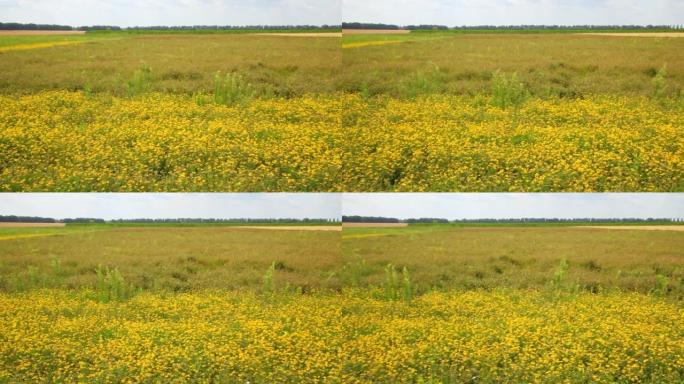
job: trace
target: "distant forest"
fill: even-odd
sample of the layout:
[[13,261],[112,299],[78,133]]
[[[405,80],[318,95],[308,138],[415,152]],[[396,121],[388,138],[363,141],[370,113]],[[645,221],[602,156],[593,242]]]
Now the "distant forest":
[[58,220],[53,218],[26,216],[0,215],[0,222],[48,223],[238,223],[252,224],[263,223],[285,224],[288,223],[325,223],[336,222],[338,220],[310,218],[299,219],[287,218],[278,219],[258,218],[242,218],[220,219],[194,218],[153,219],[147,218],[106,220],[98,218],[70,218]]
[[132,30],[130,31],[163,30],[175,31],[190,30],[298,30],[339,29],[341,25],[323,25],[319,26],[313,25],[259,25],[239,26],[223,25],[225,26],[213,25],[179,26],[139,26],[123,28],[118,26],[99,25],[74,27],[65,25],[22,23],[4,23],[0,22],[0,30],[47,30],[70,31],[82,30],[83,31],[97,31],[102,30],[123,31]]
[[580,222],[607,223],[644,222],[644,223],[653,222],[678,222],[678,220],[667,218],[649,218],[645,219],[637,218],[575,218],[571,219],[557,218],[516,218],[496,219],[490,218],[450,220],[442,218],[414,218],[402,220],[396,218],[372,216],[343,216],[341,221],[351,223],[440,223],[444,224],[451,223],[566,223]]
[[572,25],[568,26],[564,25],[509,25],[505,26],[489,25],[465,26],[458,26],[450,27],[443,25],[412,25],[402,26],[391,24],[374,23],[342,22],[342,29],[394,30],[404,29],[409,30],[593,30],[672,30],[683,29],[684,25],[648,25],[644,26],[640,25]]

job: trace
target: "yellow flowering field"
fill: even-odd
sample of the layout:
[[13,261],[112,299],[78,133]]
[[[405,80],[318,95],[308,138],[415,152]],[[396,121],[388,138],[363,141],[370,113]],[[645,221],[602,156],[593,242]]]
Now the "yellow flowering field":
[[341,160],[340,123],[343,100],[331,97],[304,97],[287,100],[283,99],[255,100],[247,104],[233,107],[199,102],[188,96],[154,93],[132,98],[118,98],[104,95],[90,96],[81,92],[51,91],[23,96],[0,96],[0,191],[307,191],[314,190],[325,191],[339,189],[338,172]]
[[374,299],[367,291],[303,295],[264,296],[243,292],[201,292],[173,295],[141,294],[125,302],[100,303],[92,300],[88,291],[40,290],[22,294],[0,294],[0,382],[323,382],[336,383],[395,382],[519,382],[670,383],[684,381],[684,309],[677,303],[645,295],[621,293],[557,296],[531,291],[479,291],[427,294],[409,302]]
[[343,123],[351,138],[344,150],[343,163],[346,191],[526,191],[684,191],[684,106],[673,101],[668,106],[647,98],[619,96],[597,96],[584,99],[531,99],[518,108],[502,109],[491,105],[486,97],[431,96],[408,100],[385,98],[349,97]]
[[316,96],[287,99],[258,99],[233,107],[197,102],[192,97],[153,93],[131,98],[92,96],[79,92],[54,91],[16,97],[0,95],[0,191],[441,191],[684,191],[684,106],[673,103],[667,105],[645,98],[603,96],[576,100],[532,99],[518,108],[498,109],[482,97],[432,96],[410,100],[360,97],[356,95]]

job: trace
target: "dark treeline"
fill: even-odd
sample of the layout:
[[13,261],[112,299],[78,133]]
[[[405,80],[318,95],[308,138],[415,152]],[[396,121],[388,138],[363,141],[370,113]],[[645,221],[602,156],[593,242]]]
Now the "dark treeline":
[[602,223],[649,222],[677,222],[681,220],[666,218],[648,218],[644,219],[640,218],[574,218],[570,219],[560,218],[512,218],[496,219],[492,218],[470,219],[462,219],[450,220],[442,218],[413,218],[404,220],[388,217],[360,216],[342,216],[342,222],[359,223],[440,223],[444,224],[451,223],[564,223],[583,222]]
[[63,25],[23,23],[4,23],[0,22],[0,30],[60,30],[67,31],[71,30],[92,31],[112,30],[113,31],[139,31],[162,30],[174,31],[215,30],[306,30],[339,29],[340,25],[257,25],[236,26],[230,25],[206,25],[184,26],[139,26],[123,28],[118,26],[102,25],[84,26],[76,27]]
[[317,223],[326,223],[337,222],[337,220],[330,219],[310,218],[299,219],[289,218],[281,218],[277,219],[265,218],[233,218],[229,219],[185,218],[159,219],[144,218],[132,219],[122,219],[106,220],[98,218],[68,218],[59,220],[52,218],[8,215],[0,215],[0,222],[15,222],[38,223],[280,223],[308,223],[312,224]]
[[342,216],[342,222],[359,223],[397,223],[401,222],[399,219],[395,218],[382,217],[364,216]]
[[235,26],[227,25],[223,26],[213,25],[199,25],[195,26],[138,26],[125,28],[125,30],[141,31],[152,30],[307,30],[330,29],[339,29],[340,25],[323,25],[319,26],[313,25],[257,25]]
[[280,218],[276,219],[272,218],[236,218],[226,219],[204,218],[180,218],[158,219],[141,218],[137,219],[121,219],[109,220],[110,223],[280,223],[329,223],[335,221],[330,219],[310,218],[299,219],[289,218]]
[[37,223],[56,223],[57,221],[56,219],[43,217],[16,216],[14,215],[0,215],[0,222],[11,222],[16,223],[14,222]]
[[402,28],[397,25],[388,24],[374,23],[368,23],[350,22],[352,23],[342,22],[342,29],[357,29],[380,30],[397,30]]
[[31,23],[27,24],[21,23],[4,23],[0,22],[0,30],[68,30],[74,30],[74,28],[70,26],[49,24],[35,24]]
[[391,24],[349,22],[343,22],[341,28],[348,29],[390,30],[408,29],[406,30],[593,30],[659,30],[684,29],[684,25],[584,25],[489,25],[461,26],[450,27],[443,25],[412,25],[402,26]]

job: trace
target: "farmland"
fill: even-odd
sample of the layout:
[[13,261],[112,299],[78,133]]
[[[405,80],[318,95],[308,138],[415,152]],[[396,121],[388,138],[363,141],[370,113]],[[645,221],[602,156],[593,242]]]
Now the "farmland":
[[340,89],[360,95],[352,101],[342,122],[355,133],[353,148],[344,152],[355,154],[344,158],[347,190],[368,191],[681,191],[683,169],[682,102],[684,72],[680,53],[684,47],[684,39],[653,34],[634,36],[629,34],[597,35],[557,33],[501,34],[434,32],[430,33],[345,35],[343,39],[343,71],[340,77]]
[[[684,68],[679,54],[684,48],[684,39],[650,34],[646,37],[539,33],[530,34],[440,33],[326,35],[230,33],[149,33],[139,32],[51,36],[0,36],[0,91],[0,191],[566,191],[683,191],[684,139],[682,132]],[[15,51],[11,47],[64,43]]]
[[[0,379],[7,381],[136,381],[175,380],[217,382],[421,382],[464,382],[475,376],[479,382],[678,382],[684,378],[682,287],[682,231],[619,230],[548,225],[530,226],[411,225],[381,228],[349,227],[341,232],[205,225],[89,225],[50,228],[0,228],[0,325],[0,357]],[[43,236],[28,238],[15,237],[23,233]]]

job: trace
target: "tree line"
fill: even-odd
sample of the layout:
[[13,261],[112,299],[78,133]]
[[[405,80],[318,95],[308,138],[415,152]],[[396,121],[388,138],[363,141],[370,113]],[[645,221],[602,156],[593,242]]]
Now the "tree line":
[[580,222],[609,223],[642,222],[646,223],[653,222],[680,222],[683,220],[668,218],[491,218],[469,219],[460,219],[450,220],[443,218],[418,218],[400,219],[391,217],[373,216],[342,216],[342,221],[352,223],[439,223],[443,224],[452,223],[563,223],[567,222],[569,223]]
[[0,215],[0,222],[4,222],[43,223],[140,223],[239,223],[249,224],[264,223],[282,224],[295,223],[302,223],[317,224],[337,222],[340,220],[333,219],[311,218],[296,219],[294,218],[236,218],[225,219],[209,218],[176,218],[156,219],[150,218],[120,219],[106,220],[99,218],[73,218],[57,219],[45,217],[6,215]]
[[457,26],[449,27],[445,25],[435,25],[431,24],[399,26],[394,24],[372,23],[348,22],[342,22],[342,29],[394,30],[402,29],[409,30],[593,30],[671,30],[684,29],[684,25],[585,25],[489,25]]
[[23,23],[4,23],[0,22],[0,30],[44,30],[71,31],[75,30],[86,31],[100,31],[104,30],[121,31],[149,31],[153,30],[170,31],[216,30],[316,30],[339,29],[341,25],[247,25],[243,26],[227,25],[206,25],[184,26],[136,26],[123,28],[119,26],[105,25],[80,26],[76,27],[66,25]]

